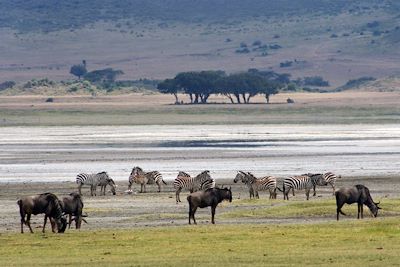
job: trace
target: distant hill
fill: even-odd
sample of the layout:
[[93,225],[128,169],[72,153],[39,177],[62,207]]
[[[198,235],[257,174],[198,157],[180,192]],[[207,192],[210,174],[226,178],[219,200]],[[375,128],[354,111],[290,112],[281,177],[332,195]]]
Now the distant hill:
[[63,29],[73,29],[82,27],[88,24],[103,21],[116,21],[120,19],[138,19],[150,21],[155,20],[203,22],[210,21],[240,20],[255,17],[264,17],[292,15],[298,16],[319,13],[325,15],[336,15],[345,11],[361,12],[372,9],[383,8],[393,12],[400,7],[397,0],[392,0],[299,0],[205,0],[154,0],[150,1],[144,0],[72,0],[57,1],[51,0],[15,0],[11,1],[1,1],[0,6],[0,26],[8,27],[22,31],[53,31]]
[[125,80],[142,78],[161,79],[172,77],[179,72],[194,70],[223,70],[227,72],[236,72],[254,68],[290,74],[293,79],[305,77],[320,76],[329,82],[332,89],[344,84],[349,80],[367,76],[379,78],[400,74],[399,62],[400,58],[400,1],[394,0],[203,0],[66,0],[62,1],[48,0],[18,0],[8,1],[0,0],[0,83],[6,81],[27,81],[33,78],[40,79],[63,80],[75,78],[69,74],[70,66],[86,60],[89,70],[101,69],[110,67],[123,70],[125,74],[120,78]]
[[367,81],[358,83],[354,83],[353,86],[349,86],[339,87],[338,90],[339,91],[349,90],[358,91],[383,92],[400,92],[400,78],[399,76],[395,77],[394,76],[390,77],[385,77],[380,79]]

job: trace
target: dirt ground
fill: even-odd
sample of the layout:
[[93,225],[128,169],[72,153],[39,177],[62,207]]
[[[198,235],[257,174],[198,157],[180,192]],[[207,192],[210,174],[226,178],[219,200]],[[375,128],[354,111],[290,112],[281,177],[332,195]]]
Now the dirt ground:
[[[134,194],[126,194],[127,184],[119,181],[117,195],[113,196],[109,191],[106,196],[90,197],[89,188],[83,188],[84,208],[84,213],[88,215],[87,224],[83,224],[82,230],[91,230],[111,228],[127,228],[186,225],[188,205],[186,199],[188,192],[182,191],[181,196],[182,203],[176,204],[175,195],[171,181],[163,188],[163,192],[158,193],[155,186],[148,184],[147,193],[137,193],[138,187],[134,187]],[[31,195],[46,192],[54,192],[60,197],[76,190],[76,184],[69,182],[61,182],[57,183],[6,183],[0,184],[0,233],[10,233],[19,231],[19,214],[16,200],[22,196]],[[221,218],[221,214],[240,209],[253,210],[261,206],[256,203],[261,200],[254,200],[248,203],[238,205],[241,199],[249,199],[247,188],[242,184],[235,184],[230,180],[218,180],[217,186],[232,186],[233,198],[233,203],[223,202],[217,207],[216,223],[221,224],[256,223],[269,224],[311,223],[335,220],[335,214],[329,217],[319,217],[307,218],[301,217],[279,218],[249,218],[227,219]],[[381,176],[379,177],[344,177],[337,181],[337,187],[347,186],[361,183],[369,187],[374,200],[383,202],[387,199],[398,198],[400,187],[397,176]],[[268,200],[267,207],[273,207],[277,205],[285,205],[290,202],[301,202],[305,200],[304,192],[298,191],[295,197],[291,197],[289,202],[281,202],[282,194],[278,192],[278,200]],[[198,223],[203,224],[210,223],[210,208],[197,210],[196,216]],[[311,197],[318,200],[333,198],[330,187],[319,187],[317,191],[317,197]],[[31,220],[34,231],[40,231],[43,221],[43,215],[33,216]],[[263,200],[269,198],[267,192],[261,192],[260,196]]]

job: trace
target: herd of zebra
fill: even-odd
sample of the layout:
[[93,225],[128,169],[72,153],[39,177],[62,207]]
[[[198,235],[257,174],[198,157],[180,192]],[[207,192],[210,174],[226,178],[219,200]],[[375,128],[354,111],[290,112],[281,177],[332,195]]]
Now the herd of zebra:
[[[277,195],[277,190],[283,192],[284,199],[289,200],[289,193],[291,190],[294,197],[296,190],[305,190],[307,201],[312,188],[313,190],[313,195],[316,196],[316,186],[325,186],[330,185],[335,195],[335,185],[336,179],[341,177],[336,175],[331,172],[315,174],[311,173],[284,178],[282,184],[282,190],[277,184],[277,178],[272,176],[268,176],[260,178],[256,178],[252,173],[248,172],[239,171],[234,179],[234,183],[241,182],[245,184],[249,190],[250,198],[259,198],[259,191],[269,191],[270,195],[270,199],[276,199]],[[194,177],[182,171],[179,172],[173,183],[176,196],[176,203],[181,202],[179,195],[183,188],[192,192],[214,188],[216,184],[214,179],[211,177],[210,172],[206,170]],[[91,196],[95,196],[96,192],[97,186],[101,186],[100,194],[105,195],[107,185],[110,186],[112,194],[116,195],[116,185],[113,179],[105,172],[99,172],[101,173],[89,174],[82,173],[77,175],[76,180],[78,187],[79,194],[81,194],[81,189],[83,185],[90,185]],[[146,184],[156,184],[160,193],[162,184],[167,185],[160,172],[156,171],[145,172],[141,167],[134,167],[132,170],[128,180],[129,184],[126,193],[132,193],[132,187],[133,183],[140,184],[141,188],[140,193],[146,192]]]

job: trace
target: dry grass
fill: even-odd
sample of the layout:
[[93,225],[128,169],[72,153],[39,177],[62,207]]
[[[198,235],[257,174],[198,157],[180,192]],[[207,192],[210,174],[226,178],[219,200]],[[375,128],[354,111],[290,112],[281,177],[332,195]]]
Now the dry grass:
[[[0,113],[2,120],[0,124],[4,126],[15,125],[45,126],[50,125],[117,125],[182,124],[249,124],[290,123],[300,124],[313,123],[322,124],[331,123],[398,123],[400,116],[400,108],[398,104],[399,93],[393,92],[382,93],[374,92],[342,92],[325,94],[311,93],[283,93],[272,97],[271,104],[267,105],[262,97],[257,97],[252,100],[255,104],[245,105],[229,104],[226,99],[221,96],[212,97],[208,105],[172,105],[173,97],[167,95],[153,94],[136,94],[112,96],[56,96],[53,103],[45,103],[47,97],[39,96],[0,96]],[[296,104],[286,104],[286,99],[289,97],[295,100]],[[181,99],[187,100],[181,95]]]

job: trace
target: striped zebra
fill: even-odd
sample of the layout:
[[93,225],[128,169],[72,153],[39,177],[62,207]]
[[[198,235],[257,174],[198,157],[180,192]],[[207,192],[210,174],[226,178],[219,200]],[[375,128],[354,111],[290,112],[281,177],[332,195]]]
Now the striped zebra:
[[306,197],[308,201],[309,199],[309,195],[310,191],[315,185],[322,184],[324,183],[321,176],[315,176],[302,175],[298,176],[294,176],[287,178],[284,179],[283,184],[283,190],[277,189],[281,191],[282,191],[284,195],[284,199],[290,200],[289,199],[289,194],[290,190],[295,190],[293,189],[300,190],[305,189],[306,193]]
[[158,192],[161,192],[161,184],[167,185],[167,184],[163,179],[162,175],[158,171],[144,172],[142,168],[138,167],[134,167],[129,177],[129,180],[128,191],[132,191],[131,190],[133,183],[136,183],[141,185],[141,193],[146,192],[146,184],[157,184],[158,188]]
[[245,183],[249,190],[250,198],[255,197],[255,198],[259,198],[259,196],[258,191],[262,191],[267,190],[270,192],[270,199],[276,199],[276,196],[277,182],[276,178],[272,176],[268,176],[257,179],[252,173],[248,172],[239,171],[234,180],[234,183],[236,183],[240,180],[244,183]]
[[101,173],[93,174],[88,174],[84,173],[78,174],[76,178],[76,182],[78,185],[79,194],[82,195],[81,193],[81,189],[83,185],[89,185],[90,187],[91,192],[91,196],[96,196],[97,187],[98,185],[102,186],[102,190],[104,185],[104,196],[105,194],[105,186],[110,185],[113,195],[117,194],[116,193],[115,190],[116,186],[114,182],[108,175],[106,172],[99,172]]
[[316,185],[321,186],[327,186],[328,184],[332,187],[333,193],[334,196],[335,194],[335,187],[336,179],[341,177],[340,175],[338,176],[331,172],[325,172],[327,173],[319,174],[315,174],[309,173],[305,175],[312,177],[313,176],[323,177],[322,178],[322,179],[317,181],[321,181],[320,182],[313,186],[313,196],[317,195],[316,194],[316,190],[315,189]]
[[176,191],[176,203],[181,202],[179,195],[180,195],[181,190],[185,188],[186,189],[190,191],[190,193],[201,190],[206,190],[206,189],[215,187],[215,180],[211,178],[211,177],[208,170],[202,172],[195,177],[192,178],[190,175],[184,172],[180,171],[178,174],[176,179],[175,179],[173,184]]

